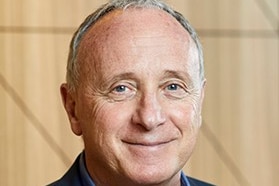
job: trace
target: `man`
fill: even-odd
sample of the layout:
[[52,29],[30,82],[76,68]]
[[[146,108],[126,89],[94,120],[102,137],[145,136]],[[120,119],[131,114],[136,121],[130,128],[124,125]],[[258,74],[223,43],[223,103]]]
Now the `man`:
[[185,176],[182,171],[194,148],[201,121],[201,110],[204,92],[203,56],[199,41],[194,30],[183,17],[159,0],[114,0],[100,8],[86,19],[75,34],[71,43],[67,69],[67,83],[61,85],[61,93],[65,109],[68,115],[72,131],[77,135],[83,137],[85,148],[71,168],[61,179],[50,185],[121,186],[154,185],[175,186],[182,185],[186,186],[203,185],[210,185]]

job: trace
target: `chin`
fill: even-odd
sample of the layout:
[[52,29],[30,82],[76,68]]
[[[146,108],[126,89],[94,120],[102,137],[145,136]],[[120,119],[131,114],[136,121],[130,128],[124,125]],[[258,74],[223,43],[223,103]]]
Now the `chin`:
[[169,183],[167,184],[171,185],[173,178],[177,176],[180,178],[180,169],[174,169],[173,165],[168,167],[166,163],[164,166],[140,166],[139,168],[135,168],[134,171],[130,172],[128,176],[131,181],[132,179],[133,184],[131,185],[160,185],[164,183]]

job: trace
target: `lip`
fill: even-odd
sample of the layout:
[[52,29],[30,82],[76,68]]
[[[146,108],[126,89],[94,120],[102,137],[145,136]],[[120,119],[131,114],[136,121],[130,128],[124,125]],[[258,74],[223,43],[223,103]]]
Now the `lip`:
[[165,145],[172,142],[173,141],[174,141],[172,138],[171,140],[157,141],[152,142],[152,141],[128,141],[122,140],[123,143],[133,146],[137,146],[141,147],[139,146],[146,147],[153,147]]
[[165,140],[163,141],[123,141],[123,143],[128,151],[135,157],[139,158],[139,157],[144,159],[146,162],[148,157],[151,157],[151,160],[155,160],[152,158],[157,157],[165,156],[168,152],[169,152],[173,145],[170,144],[175,140]]

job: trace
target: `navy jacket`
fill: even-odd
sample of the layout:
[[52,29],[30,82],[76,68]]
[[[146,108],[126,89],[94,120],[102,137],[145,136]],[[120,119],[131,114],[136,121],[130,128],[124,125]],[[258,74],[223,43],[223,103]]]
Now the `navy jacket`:
[[[49,186],[87,186],[83,184],[82,177],[80,174],[79,162],[80,156],[78,156],[78,157],[75,161],[71,167],[65,174],[62,178],[48,185]],[[189,177],[187,177],[189,182],[190,182],[190,186],[214,186],[212,185],[199,180]]]

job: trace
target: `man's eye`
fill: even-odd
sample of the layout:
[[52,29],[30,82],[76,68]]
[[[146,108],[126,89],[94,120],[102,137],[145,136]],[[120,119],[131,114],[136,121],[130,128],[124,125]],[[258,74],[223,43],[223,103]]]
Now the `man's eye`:
[[169,85],[165,88],[168,88],[166,89],[172,91],[177,90],[182,87],[178,86],[180,85],[175,84],[171,84]]
[[114,88],[115,93],[116,92],[121,93],[127,91],[128,88],[124,85],[120,85]]
[[120,84],[121,85],[117,85],[112,88],[109,94],[108,94],[110,99],[117,101],[123,101],[131,98],[136,94],[136,90],[132,85]]
[[174,92],[185,92],[185,89],[182,87],[184,86],[176,83],[172,83],[168,85],[165,87],[166,92],[167,91]]
[[184,89],[184,86],[178,83],[173,83],[166,85],[164,89],[164,92],[167,97],[171,98],[180,99],[186,97],[188,93],[187,92],[185,87]]

